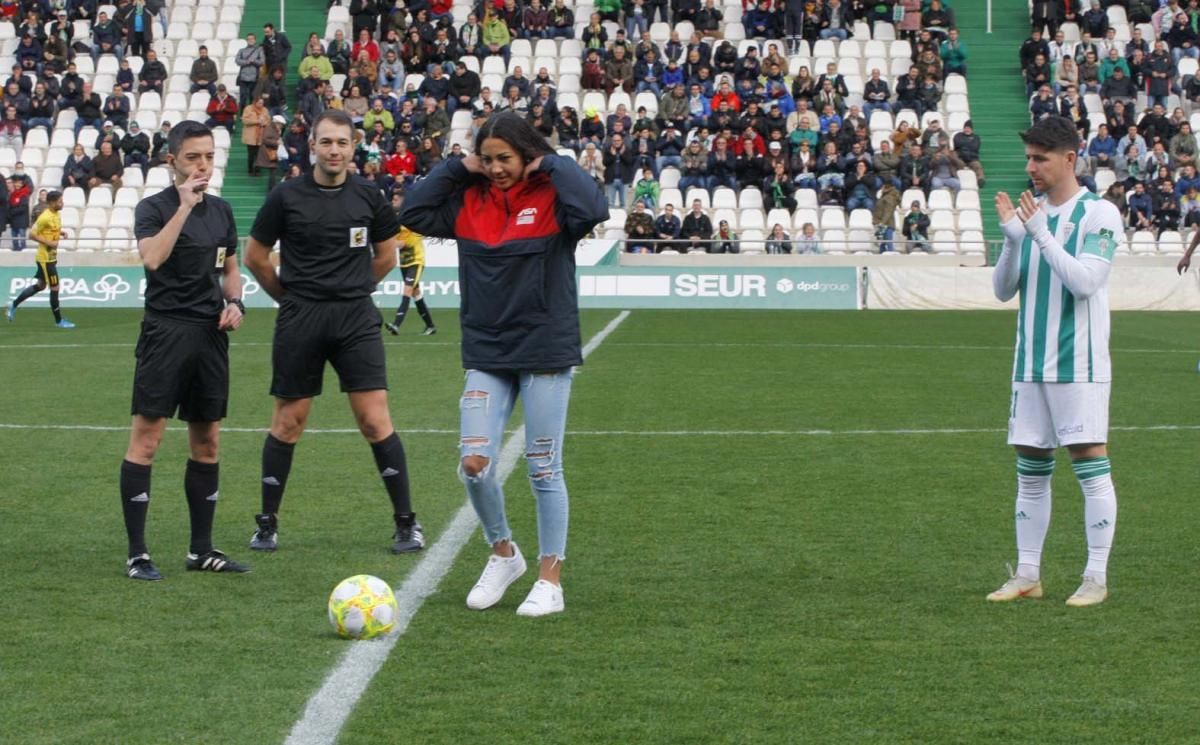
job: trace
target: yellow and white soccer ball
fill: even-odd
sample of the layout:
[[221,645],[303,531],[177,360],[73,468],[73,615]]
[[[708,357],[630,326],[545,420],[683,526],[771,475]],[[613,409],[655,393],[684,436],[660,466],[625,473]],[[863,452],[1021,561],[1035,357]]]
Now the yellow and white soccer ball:
[[398,609],[396,599],[390,586],[378,577],[363,574],[350,577],[340,582],[330,595],[328,603],[328,615],[330,623],[339,636],[350,639],[369,639],[388,634],[395,628]]

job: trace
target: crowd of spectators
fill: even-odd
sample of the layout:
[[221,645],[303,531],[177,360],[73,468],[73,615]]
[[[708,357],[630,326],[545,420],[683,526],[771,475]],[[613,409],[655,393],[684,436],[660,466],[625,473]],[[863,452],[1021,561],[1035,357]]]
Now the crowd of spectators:
[[1196,168],[1200,152],[1191,117],[1200,102],[1200,78],[1196,77],[1200,46],[1200,4],[1190,1],[1185,5],[1176,0],[1088,0],[1083,3],[1035,0],[1032,6],[1032,31],[1018,51],[1033,120],[1056,114],[1071,118],[1081,133],[1076,170],[1082,184],[1113,202],[1120,210],[1129,229],[1151,231],[1156,235],[1200,225],[1200,181]]

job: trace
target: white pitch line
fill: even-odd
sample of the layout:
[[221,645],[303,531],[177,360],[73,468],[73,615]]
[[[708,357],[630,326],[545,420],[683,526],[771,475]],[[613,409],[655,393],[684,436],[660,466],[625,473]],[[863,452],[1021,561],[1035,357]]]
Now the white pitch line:
[[[696,341],[692,342],[616,342],[610,346],[660,348],[716,349],[727,348],[733,349],[750,348],[821,349],[920,351],[1012,351],[1012,345],[937,345],[907,344],[875,344],[800,342],[724,342]],[[136,345],[132,342],[98,342],[89,343],[0,344],[0,350],[9,349],[13,350],[101,348],[131,348]],[[1112,348],[1111,353],[1130,354],[1176,354],[1197,355],[1200,350],[1189,348]],[[273,342],[231,342],[230,347],[258,347],[271,346]],[[459,346],[458,342],[413,341],[421,346]]]
[[[565,435],[587,437],[702,437],[773,437],[782,436],[807,437],[929,435],[983,434],[1005,432],[1005,428],[897,428],[893,429],[778,429],[756,430],[568,430]],[[129,426],[92,425],[18,424],[0,423],[0,430],[29,430],[127,432]],[[1146,432],[1163,431],[1200,431],[1200,424],[1163,424],[1149,425],[1109,426],[1110,431]],[[460,431],[456,429],[396,429],[399,434],[457,435]],[[304,434],[359,434],[358,428],[335,428],[331,429],[307,429]],[[238,433],[265,434],[267,430],[262,428],[222,428],[222,433]],[[519,428],[506,432],[513,435],[523,430]],[[187,431],[181,427],[174,427],[168,431]]]
[[[450,525],[422,558],[396,594],[400,613],[395,632],[385,639],[352,644],[318,690],[307,702],[303,714],[285,741],[285,745],[322,745],[333,744],[353,709],[426,598],[434,592],[475,529],[478,520],[468,501],[457,512]],[[513,471],[525,448],[523,424],[509,437],[500,454],[497,476],[502,484]],[[582,352],[586,359],[629,315],[630,311],[622,311],[588,342]]]

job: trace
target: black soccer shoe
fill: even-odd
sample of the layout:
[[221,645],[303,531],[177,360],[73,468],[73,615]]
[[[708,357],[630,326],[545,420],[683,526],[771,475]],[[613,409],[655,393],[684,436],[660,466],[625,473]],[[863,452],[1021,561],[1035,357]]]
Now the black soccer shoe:
[[246,573],[251,571],[251,567],[236,562],[228,558],[223,552],[214,549],[199,555],[188,553],[186,561],[186,570],[191,571],[203,571],[225,573]]
[[419,333],[423,336],[431,336],[437,333],[437,328],[433,325],[428,325]]
[[258,551],[275,551],[277,547],[277,516],[273,514],[256,514],[255,519],[258,526],[249,543],[249,548]]
[[413,513],[395,517],[396,525],[396,531],[394,535],[394,542],[391,550],[395,554],[408,553],[420,551],[426,545],[421,525],[417,522]]
[[399,336],[399,326],[395,323],[385,323],[385,328],[394,336]]
[[163,579],[162,575],[153,564],[148,554],[143,554],[127,559],[126,570],[127,575],[130,579],[149,581],[158,581]]

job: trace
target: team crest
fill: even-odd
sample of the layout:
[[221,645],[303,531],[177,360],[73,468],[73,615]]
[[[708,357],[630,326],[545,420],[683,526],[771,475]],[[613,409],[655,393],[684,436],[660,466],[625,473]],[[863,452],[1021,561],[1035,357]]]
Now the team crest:
[[223,269],[225,266],[228,248],[224,246],[218,246],[216,250],[216,255],[215,268],[219,269]]
[[529,207],[520,211],[516,219],[516,225],[532,225],[536,219],[538,211],[536,207]]
[[366,247],[368,242],[368,231],[366,227],[354,227],[350,229],[350,247],[355,248],[359,248]]
[[1066,222],[1064,225],[1064,235],[1069,236],[1073,234],[1077,226],[1071,222]]

